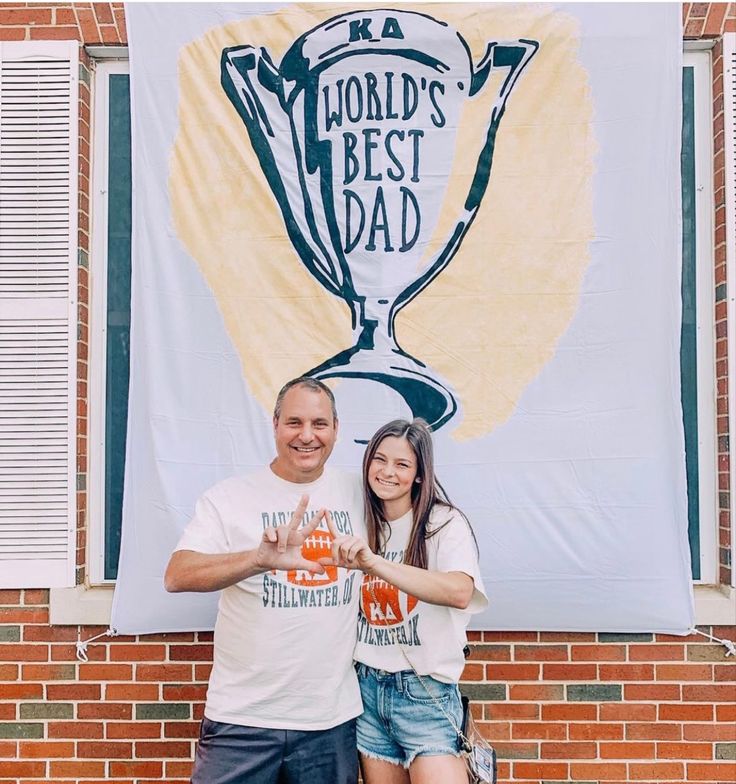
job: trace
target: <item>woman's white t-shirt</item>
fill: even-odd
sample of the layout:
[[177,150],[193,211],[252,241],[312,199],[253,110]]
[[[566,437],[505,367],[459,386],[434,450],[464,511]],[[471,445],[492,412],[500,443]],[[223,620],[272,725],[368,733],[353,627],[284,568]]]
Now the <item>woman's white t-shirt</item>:
[[[420,675],[428,675],[444,682],[458,682],[464,667],[463,649],[466,643],[466,631],[471,615],[484,609],[488,603],[479,568],[476,544],[468,523],[458,511],[436,504],[431,514],[428,529],[438,531],[426,540],[428,567],[430,571],[451,572],[458,571],[469,575],[474,580],[474,592],[468,608],[464,610],[423,602],[378,578],[365,575],[361,589],[357,644],[354,659],[373,668],[393,672],[414,668]],[[387,525],[388,535],[384,555],[387,560],[402,563],[412,527],[412,511]]]

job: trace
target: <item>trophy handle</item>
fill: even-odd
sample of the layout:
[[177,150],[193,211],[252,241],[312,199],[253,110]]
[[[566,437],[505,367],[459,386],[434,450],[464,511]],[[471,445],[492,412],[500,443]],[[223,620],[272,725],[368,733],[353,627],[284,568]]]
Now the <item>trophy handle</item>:
[[477,94],[485,85],[491,72],[500,69],[508,69],[508,74],[493,105],[484,145],[481,151],[473,180],[460,217],[451,233],[449,242],[437,255],[423,275],[402,292],[392,305],[389,320],[389,334],[393,334],[394,319],[399,310],[420,293],[447,265],[457,252],[476,215],[489,181],[498,125],[504,113],[507,100],[521,74],[539,47],[539,43],[533,40],[519,39],[518,41],[489,43],[486,52],[474,72],[471,81],[470,96]]
[[[280,208],[289,238],[303,263],[311,273],[328,291],[340,297],[345,296],[339,276],[328,251],[320,242],[316,242],[309,226],[313,219],[313,207],[309,199],[300,161],[295,157],[298,153],[294,146],[294,126],[284,95],[283,80],[265,48],[257,49],[251,46],[237,46],[224,49],[221,58],[221,85],[245,125],[252,145],[264,174]],[[272,123],[280,116],[288,120],[291,134],[275,133]],[[300,179],[300,189],[290,188],[288,197],[283,175],[295,175]]]

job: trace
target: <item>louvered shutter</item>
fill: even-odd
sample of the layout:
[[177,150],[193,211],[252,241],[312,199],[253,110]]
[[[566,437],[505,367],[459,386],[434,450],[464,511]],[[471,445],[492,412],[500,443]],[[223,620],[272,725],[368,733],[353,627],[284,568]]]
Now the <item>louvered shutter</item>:
[[76,372],[77,308],[78,42],[0,42],[0,587],[53,587],[74,585],[76,494]]

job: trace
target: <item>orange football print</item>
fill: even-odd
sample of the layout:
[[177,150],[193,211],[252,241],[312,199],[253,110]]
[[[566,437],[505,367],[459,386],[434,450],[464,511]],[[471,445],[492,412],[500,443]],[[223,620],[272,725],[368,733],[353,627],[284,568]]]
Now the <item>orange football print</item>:
[[377,626],[391,626],[399,624],[405,621],[416,606],[418,602],[417,598],[400,590],[395,586],[383,580],[373,577],[364,576],[361,588],[361,610],[370,625]]
[[[334,536],[327,530],[316,529],[302,545],[302,554],[305,559],[316,562],[319,558],[331,558],[331,549]],[[291,584],[301,586],[321,586],[337,581],[337,566],[325,566],[325,574],[313,574],[305,570],[288,570],[287,575],[287,581]]]

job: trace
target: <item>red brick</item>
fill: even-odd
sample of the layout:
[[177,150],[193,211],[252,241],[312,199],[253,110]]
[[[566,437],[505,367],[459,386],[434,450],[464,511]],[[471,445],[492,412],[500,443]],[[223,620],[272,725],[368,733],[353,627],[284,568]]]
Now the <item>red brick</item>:
[[142,758],[181,757],[189,757],[191,753],[191,745],[189,742],[173,741],[137,741],[135,744],[135,758]]
[[728,703],[736,702],[736,684],[732,685],[728,684],[716,685],[689,685],[685,684],[682,688],[682,696],[684,701],[708,701]]
[[602,703],[599,707],[599,717],[601,721],[648,722],[654,722],[656,719],[657,706],[652,704],[626,703]]
[[527,762],[515,761],[513,764],[513,773],[514,779],[529,779],[562,780],[568,778],[568,765],[564,763],[550,762]]
[[43,686],[39,683],[31,683],[15,682],[17,683],[4,684],[0,685],[0,695],[3,700],[15,700],[27,698],[36,699],[41,699],[43,696]]
[[622,740],[624,736],[624,724],[608,723],[593,723],[573,724],[569,725],[569,738],[572,740]]
[[483,661],[510,661],[511,657],[511,645],[472,645],[471,650],[470,661],[482,660]]
[[114,20],[113,12],[110,3],[99,2],[93,4],[93,7],[97,20],[101,24],[112,24]]
[[683,726],[683,731],[685,740],[696,741],[736,741],[736,724],[730,723],[722,724],[687,724]]
[[58,26],[54,27],[30,27],[30,38],[33,40],[81,40],[81,34],[76,26]]
[[50,8],[36,8],[12,9],[2,10],[2,6],[0,6],[0,26],[30,25],[41,24],[48,25],[52,21]]
[[657,722],[653,723],[633,723],[626,726],[626,736],[627,740],[680,740],[682,737],[682,725],[673,723],[668,723]]
[[106,730],[105,737],[109,739],[146,739],[161,738],[162,730],[161,722],[147,722],[141,721],[119,722],[111,721],[106,723]]
[[[0,760],[0,776],[19,777],[24,776],[45,779],[46,767],[46,763],[42,761],[21,761],[17,760],[5,761]],[[8,784],[16,784],[15,778]]]
[[74,742],[48,741],[21,741],[19,744],[19,757],[24,759],[27,758],[68,758],[74,756]]
[[567,735],[566,727],[563,723],[527,722],[515,722],[512,727],[512,739],[565,739]]
[[627,765],[624,763],[597,763],[571,763],[571,777],[575,780],[603,780],[601,781],[620,779],[626,779]]
[[99,684],[65,683],[63,684],[50,684],[46,686],[46,700],[100,700],[101,688]]
[[138,664],[136,667],[136,681],[143,681],[170,682],[192,681],[192,666],[189,664]]
[[77,707],[77,716],[81,719],[132,719],[132,703],[91,702],[91,703],[79,703]]
[[24,662],[37,661],[48,661],[49,649],[48,645],[29,645],[17,643],[11,644],[0,644],[0,660],[5,661],[20,661]]
[[125,645],[116,645],[110,645],[110,661],[163,661],[166,657],[166,647],[163,645],[145,645],[141,644]]
[[190,761],[185,762],[183,761],[165,761],[165,772],[167,780],[173,777],[180,777],[184,779],[190,778],[193,763]]
[[659,716],[659,720],[670,721],[690,722],[697,721],[713,721],[714,708],[712,704],[692,704],[663,704],[658,706]]
[[40,625],[25,625],[23,629],[23,640],[27,642],[44,642],[75,641],[77,637],[77,627]]
[[84,758],[111,759],[127,759],[132,756],[133,744],[128,742],[98,741],[80,741],[77,745],[77,756]]
[[166,722],[164,725],[164,738],[182,738],[197,739],[199,734],[200,726],[200,722],[196,721],[192,722],[186,721],[178,721],[174,722]]
[[568,681],[597,680],[597,665],[592,663],[590,664],[543,664],[543,680]]
[[655,701],[681,701],[681,689],[679,685],[671,684],[624,684],[624,699],[634,701],[648,700]]
[[687,781],[709,781],[716,782],[723,784],[734,781],[734,762],[727,763],[692,763],[687,765]]
[[0,589],[0,605],[16,605],[21,603],[21,591],[12,589]]
[[18,666],[13,664],[4,664],[0,663],[0,681],[9,681],[16,680],[18,676]]
[[598,711],[597,706],[593,704],[573,703],[557,703],[541,705],[542,719],[546,721],[596,721]]
[[213,645],[171,645],[169,649],[169,659],[172,661],[211,661],[213,657]]
[[[155,701],[159,699],[159,685],[151,683],[140,684],[134,683],[105,684],[105,696],[107,700],[127,701]],[[171,698],[178,700],[189,700],[194,697],[188,697],[183,695]],[[187,687],[171,687],[163,686],[165,696],[166,694],[166,689],[171,688],[175,689],[179,688],[183,689]],[[206,687],[202,687],[206,691]]]
[[518,701],[553,701],[558,702],[564,698],[564,686],[560,685],[554,685],[540,684],[530,685],[525,684],[523,685],[511,685],[509,688],[510,699]]
[[74,779],[78,777],[84,778],[97,777],[103,777],[105,772],[105,761],[83,761],[79,760],[67,761],[63,761],[59,760],[50,762],[50,774],[61,779]]
[[718,664],[714,665],[714,680],[717,682],[722,682],[726,681],[731,682],[736,682],[736,665],[731,663],[722,665]]
[[161,777],[163,765],[158,761],[115,761],[110,763],[110,775],[114,777],[129,776],[139,777],[140,776],[146,776]]
[[704,35],[717,36],[721,34],[724,20],[728,9],[728,3],[720,2],[713,2],[708,4],[709,10],[704,29],[703,31]]
[[706,664],[683,664],[669,665],[661,664],[656,666],[656,679],[659,681],[674,681],[678,682],[691,681],[712,681],[713,677],[713,669],[712,665]]
[[[484,706],[487,718],[496,719],[538,719],[540,715],[540,706],[535,704],[527,703],[515,703],[499,702]],[[542,705],[542,710],[546,707]]]
[[37,680],[41,681],[60,680],[72,680],[76,678],[76,666],[69,664],[37,664],[31,665],[24,664],[22,667],[22,679],[25,681]]
[[713,751],[712,744],[706,743],[657,743],[656,755],[658,759],[708,760],[712,759]]
[[716,705],[716,720],[720,722],[736,722],[736,704],[729,705]]
[[514,661],[565,661],[569,658],[567,645],[514,645]]
[[79,665],[79,680],[106,681],[128,681],[132,679],[133,675],[133,669],[131,665],[119,664],[111,664],[83,663]]
[[596,743],[592,742],[543,742],[541,745],[541,757],[547,759],[595,759],[597,756],[597,750]]
[[602,681],[616,681],[620,682],[633,681],[642,681],[653,680],[654,676],[654,666],[650,664],[627,664],[609,665],[601,664],[599,667],[599,679]]
[[643,759],[654,758],[655,754],[655,743],[633,742],[602,742],[599,747],[600,751],[600,757],[603,759]]
[[483,641],[490,642],[496,641],[508,643],[509,642],[538,642],[539,638],[539,633],[535,632],[511,632],[483,631]]
[[466,663],[461,676],[461,681],[481,681],[485,680],[485,666],[482,664],[471,662]]
[[505,682],[510,681],[538,681],[540,676],[540,665],[536,664],[503,664],[495,663],[487,666],[487,679],[494,682],[501,681]]
[[668,779],[681,780],[684,772],[682,763],[667,763],[631,763],[629,766],[629,778],[632,780],[646,780],[651,781]]
[[55,721],[49,722],[48,729],[48,736],[51,738],[61,738],[80,739],[82,738],[95,739],[103,737],[103,726],[101,722],[67,721]]
[[571,649],[571,659],[574,661],[592,661],[596,662],[611,661],[624,661],[626,658],[626,647],[623,645],[602,644],[598,645],[573,645]]

